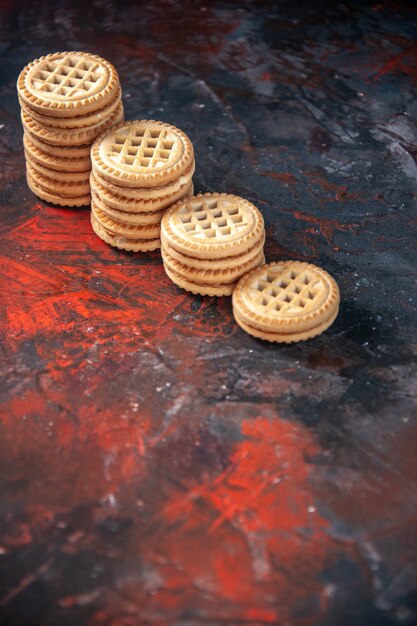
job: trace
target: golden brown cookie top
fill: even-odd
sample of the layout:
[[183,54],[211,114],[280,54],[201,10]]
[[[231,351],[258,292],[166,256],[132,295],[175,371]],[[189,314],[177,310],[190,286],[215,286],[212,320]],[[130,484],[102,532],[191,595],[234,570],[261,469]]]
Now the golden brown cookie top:
[[74,52],[58,52],[41,57],[28,64],[22,71],[18,78],[17,85],[19,95],[22,100],[29,108],[48,115],[62,117],[80,115],[104,106],[108,102],[114,98],[120,89],[119,79],[116,71],[112,64],[99,56],[83,52]]
[[284,261],[265,265],[246,274],[239,282],[233,294],[233,305],[235,312],[244,322],[261,330],[272,332],[291,333],[308,330],[327,320],[338,308],[340,299],[338,286],[334,279],[323,269],[311,264],[295,261]]
[[220,258],[244,253],[258,241],[262,238],[264,230],[263,217],[257,208],[250,202],[240,197],[228,194],[218,193],[197,194],[185,200],[180,201],[168,209],[162,221],[162,235],[169,245],[184,254],[201,258]]
[[174,126],[165,123],[152,120],[141,120],[126,123],[99,137],[92,147],[92,160],[93,168],[104,178],[119,185],[145,187],[161,186],[180,177],[193,164],[194,156],[192,144],[186,134]]

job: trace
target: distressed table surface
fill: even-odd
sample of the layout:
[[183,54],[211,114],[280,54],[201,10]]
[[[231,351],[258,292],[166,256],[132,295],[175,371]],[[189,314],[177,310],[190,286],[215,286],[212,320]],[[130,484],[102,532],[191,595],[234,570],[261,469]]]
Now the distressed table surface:
[[[122,8],[109,1],[8,2],[1,3],[1,85],[0,118],[1,189],[0,272],[2,350],[0,364],[0,624],[7,626],[182,626],[259,625],[382,626],[416,623],[416,504],[415,254],[417,169],[417,12],[412,3],[256,2],[130,2]],[[39,202],[25,185],[20,118],[14,82],[21,68],[33,58],[58,49],[86,49],[112,60],[121,77],[127,118],[155,118],[173,123],[188,133],[196,150],[195,189],[225,191],[245,196],[262,210],[267,226],[267,259],[300,259],[324,266],[339,282],[343,301],[337,323],[321,337],[297,345],[269,345],[244,334],[233,321],[230,299],[194,297],[174,287],[164,273],[159,254],[125,254],[107,246],[92,234],[88,210],[64,210]]]

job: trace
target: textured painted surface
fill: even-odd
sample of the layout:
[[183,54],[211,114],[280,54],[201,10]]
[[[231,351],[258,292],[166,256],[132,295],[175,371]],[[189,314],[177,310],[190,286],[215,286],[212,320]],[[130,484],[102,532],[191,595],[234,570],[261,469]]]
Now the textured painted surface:
[[[17,3],[1,2],[2,81],[0,106],[1,202],[0,288],[2,337],[0,368],[0,624],[8,626],[274,625],[366,626],[416,623],[416,529],[417,507],[415,333],[415,262],[417,121],[417,12],[411,3],[239,2],[133,2],[122,9],[107,1]],[[309,343],[290,346],[270,346],[245,335],[233,322],[230,299],[195,298],[175,288],[164,274],[159,254],[131,255],[112,250],[91,233],[88,210],[62,210],[40,203],[26,188],[15,80],[19,71],[31,58],[58,49],[85,49],[108,57],[120,72],[128,118],[157,118],[183,127],[195,144],[197,164],[196,189],[235,192],[256,203],[266,216],[268,259],[295,258],[321,264],[339,280],[343,300],[340,316],[330,331]]]

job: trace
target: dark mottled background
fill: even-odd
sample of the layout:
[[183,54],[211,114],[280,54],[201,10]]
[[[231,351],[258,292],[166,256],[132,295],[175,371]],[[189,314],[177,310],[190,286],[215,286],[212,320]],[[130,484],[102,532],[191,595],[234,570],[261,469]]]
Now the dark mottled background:
[[[387,626],[417,623],[417,498],[415,285],[417,158],[417,9],[415,3],[320,2],[129,2],[91,1],[20,2],[1,2],[0,199],[1,354],[0,487],[0,624],[6,626],[311,626]],[[57,209],[39,202],[26,187],[15,79],[23,66],[37,56],[62,49],[85,49],[109,58],[120,72],[127,118],[155,118],[174,123],[188,133],[196,147],[196,189],[234,192],[254,202],[266,215],[268,259],[294,258],[321,264],[337,278],[343,295],[340,316],[329,332],[305,344],[267,345],[241,332],[233,321],[230,299],[197,298],[175,288],[164,274],[159,254],[125,254],[106,246],[91,231],[88,211]]]

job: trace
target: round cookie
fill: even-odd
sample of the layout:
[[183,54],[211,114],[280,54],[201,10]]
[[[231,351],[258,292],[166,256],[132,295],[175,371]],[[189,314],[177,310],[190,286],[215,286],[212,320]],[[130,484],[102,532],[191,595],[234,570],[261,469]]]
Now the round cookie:
[[146,240],[159,239],[160,233],[160,224],[150,224],[141,226],[117,222],[116,222],[97,207],[97,206],[93,200],[91,206],[92,213],[96,221],[108,232],[119,235],[131,240]]
[[34,180],[38,187],[42,188],[46,191],[58,197],[61,196],[65,198],[71,197],[90,196],[90,186],[87,178],[85,182],[72,182],[56,181],[44,176],[34,169],[28,160],[26,160],[26,166],[27,174]]
[[180,263],[171,257],[162,243],[161,249],[162,257],[165,265],[173,272],[188,281],[206,285],[226,284],[235,283],[246,273],[252,269],[265,263],[265,259],[262,249],[254,258],[243,264],[221,269],[212,269],[206,270],[196,269]]
[[265,332],[253,327],[241,320],[237,314],[234,314],[235,320],[242,329],[249,334],[257,338],[271,342],[284,343],[294,343],[313,338],[321,334],[331,326],[337,316],[338,312],[337,310],[332,317],[331,317],[325,322],[314,329],[310,329],[309,331],[300,332],[291,334],[292,333],[285,334]]
[[219,297],[226,296],[230,296],[233,292],[236,283],[216,285],[203,285],[184,279],[164,265],[165,272],[174,284],[183,289],[197,295],[217,296]]
[[100,197],[95,190],[94,185],[91,185],[91,190],[92,198],[96,206],[105,214],[110,218],[117,222],[139,226],[154,224],[160,224],[164,211],[146,212],[141,212],[131,213],[114,209],[109,207],[103,203]]
[[91,215],[91,221],[94,232],[105,242],[113,247],[115,247],[122,250],[135,252],[144,251],[148,252],[160,248],[160,239],[146,240],[130,240],[125,237],[106,231],[95,218],[93,212]]
[[27,173],[27,183],[32,192],[37,196],[46,202],[65,207],[79,207],[89,205],[91,198],[89,194],[87,195],[75,197],[69,197],[65,198],[59,195],[47,191],[38,185],[36,181]]
[[89,162],[89,167],[91,170],[91,160],[90,156],[91,148],[91,144],[80,145],[76,146],[59,146],[53,145],[39,139],[31,133],[26,127],[24,130],[24,139],[28,138],[31,143],[44,153],[46,153],[51,157],[62,158],[67,159],[84,161],[87,157]]
[[57,129],[84,129],[96,127],[110,117],[121,103],[121,91],[119,91],[114,99],[102,108],[92,112],[83,115],[79,115],[72,117],[54,117],[49,115],[45,115],[27,107],[27,106],[19,97],[19,102],[23,110],[40,125],[52,130]]
[[17,89],[20,98],[30,110],[35,110],[44,115],[59,117],[68,117],[80,115],[102,108],[108,103],[112,101],[120,90],[119,78],[113,65],[99,56],[84,52],[71,51],[53,53],[30,62],[21,72],[17,81]]
[[265,239],[265,232],[261,239],[251,248],[246,252],[238,255],[217,259],[202,259],[180,253],[176,249],[171,247],[168,242],[164,239],[162,230],[161,232],[161,237],[162,245],[171,257],[183,265],[194,268],[197,270],[220,270],[238,265],[242,265],[250,261],[258,255],[263,250]]
[[337,315],[340,299],[339,289],[334,279],[323,269],[308,263],[293,261],[284,261],[265,265],[246,274],[239,282],[233,294],[233,312],[239,324],[247,330],[253,329],[257,332],[256,336],[267,335],[271,341],[296,341],[314,336],[325,330],[333,321]]
[[204,259],[217,259],[245,253],[262,239],[264,232],[264,221],[261,213],[252,203],[240,197],[228,194],[216,193],[208,193],[197,195],[178,202],[167,210],[162,220],[162,237],[165,242],[182,254]]
[[124,112],[122,103],[121,102],[109,118],[92,127],[85,129],[49,129],[36,122],[26,111],[22,109],[21,114],[22,122],[24,129],[41,141],[58,146],[76,146],[91,143],[100,135],[111,127],[120,123],[124,118]]
[[43,166],[38,161],[34,160],[29,152],[25,150],[25,154],[26,162],[30,164],[33,169],[44,177],[48,178],[52,181],[59,183],[82,183],[89,186],[89,172],[87,171],[80,172],[68,171],[58,171]]
[[181,185],[175,185],[172,189],[167,187],[162,189],[160,188],[154,190],[147,188],[130,189],[113,185],[102,179],[93,169],[91,176],[91,185],[94,186],[97,192],[105,203],[110,207],[120,210],[124,210],[128,212],[139,212],[160,210],[166,208],[178,200],[190,194],[190,190],[193,189],[191,177]]
[[[67,158],[50,154],[39,148],[26,133],[24,136],[24,146],[25,150],[29,155],[32,161],[36,161],[41,166],[50,170],[54,170],[57,172],[85,172],[89,174],[91,167],[91,160],[88,153],[87,157]],[[48,149],[47,144],[44,149]]]
[[135,186],[131,187],[123,186],[111,182],[107,179],[103,177],[97,169],[93,160],[92,162],[92,171],[95,177],[100,183],[110,193],[144,201],[149,201],[155,199],[170,198],[175,194],[186,188],[191,182],[195,169],[195,161],[193,160],[189,168],[175,180],[171,181],[165,185],[156,185],[152,187],[145,187]]
[[185,172],[189,169],[194,159],[193,147],[189,139],[184,132],[169,124],[152,120],[142,120],[125,123],[121,125],[102,136],[94,143],[91,152],[93,168],[103,178],[117,185],[129,187],[150,187],[161,186],[178,179]]

